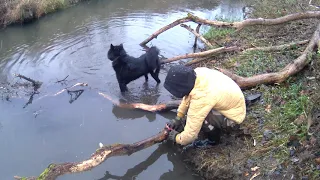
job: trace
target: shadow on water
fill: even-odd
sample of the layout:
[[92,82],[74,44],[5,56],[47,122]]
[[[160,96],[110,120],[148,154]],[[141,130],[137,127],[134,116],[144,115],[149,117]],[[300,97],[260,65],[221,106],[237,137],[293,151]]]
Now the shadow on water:
[[[187,11],[204,18],[213,19],[217,18],[242,19],[242,2],[235,0],[220,1],[176,0],[138,0],[134,1],[118,0],[96,0],[82,3],[69,9],[46,16],[33,23],[23,26],[17,25],[0,30],[0,108],[0,145],[1,149],[0,158],[1,179],[11,179],[15,175],[31,176],[39,174],[51,163],[80,161],[88,157],[98,147],[99,141],[104,144],[123,143],[133,143],[153,135],[161,130],[167,121],[175,116],[174,112],[163,113],[159,114],[135,110],[120,109],[107,100],[98,95],[98,91],[105,93],[118,100],[126,102],[139,102],[149,104],[156,104],[170,100],[172,96],[163,88],[164,79],[169,66],[165,64],[160,73],[161,84],[157,85],[151,78],[146,84],[143,77],[127,85],[130,92],[124,95],[120,93],[115,74],[107,57],[107,53],[110,43],[116,44],[123,43],[126,50],[131,56],[138,56],[145,52],[139,43],[160,28],[179,18],[186,16]],[[183,159],[169,144],[156,145],[127,157],[119,157],[111,158],[90,172],[64,176],[58,179],[98,179],[108,170],[110,176],[106,175],[105,179],[112,179],[110,174],[121,179],[133,177],[140,179],[197,179],[190,170],[186,169],[183,163]],[[180,27],[176,27],[164,33],[147,45],[156,45],[161,51],[161,56],[168,57],[193,52],[194,35]],[[37,80],[43,82],[37,93],[32,94],[32,87],[24,81],[14,77],[13,73],[19,73]],[[88,88],[79,87],[70,89],[54,96],[58,92],[79,82],[88,83]],[[65,77],[68,78],[62,83],[55,83]],[[204,32],[208,27],[203,26],[200,31]],[[196,24],[186,23],[194,28]]]

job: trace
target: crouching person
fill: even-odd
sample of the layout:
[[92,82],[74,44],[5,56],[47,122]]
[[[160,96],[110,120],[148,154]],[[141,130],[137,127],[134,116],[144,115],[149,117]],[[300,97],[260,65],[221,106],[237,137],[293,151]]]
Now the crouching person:
[[[203,67],[197,68],[193,70],[192,68],[180,65],[170,67],[163,86],[173,95],[179,98],[182,98],[182,101],[178,108],[176,118],[165,126],[170,131],[167,139],[169,139],[180,145],[187,145],[191,143],[197,138],[200,131],[203,131],[209,140],[219,143],[220,139],[221,133],[228,131],[242,123],[246,115],[246,106],[244,96],[239,86],[230,78],[219,71],[210,69]],[[183,120],[186,114],[186,123],[181,133],[177,131],[182,125],[182,118]]]

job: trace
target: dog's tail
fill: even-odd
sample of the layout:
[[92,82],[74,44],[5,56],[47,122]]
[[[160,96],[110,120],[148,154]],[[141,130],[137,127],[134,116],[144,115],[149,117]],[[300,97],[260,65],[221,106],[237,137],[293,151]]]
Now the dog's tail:
[[153,46],[147,51],[146,56],[146,62],[148,66],[148,68],[149,70],[160,69],[160,65],[161,65],[159,58],[159,55],[160,51],[157,47]]

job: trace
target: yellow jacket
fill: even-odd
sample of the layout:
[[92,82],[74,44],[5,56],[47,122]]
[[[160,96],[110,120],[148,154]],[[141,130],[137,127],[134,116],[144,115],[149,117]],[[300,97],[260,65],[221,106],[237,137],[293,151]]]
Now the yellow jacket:
[[194,87],[188,96],[184,96],[181,103],[178,108],[178,116],[183,117],[187,113],[186,125],[183,132],[182,132],[176,136],[176,142],[182,145],[186,145],[192,142],[196,139],[204,121],[210,111],[213,109],[219,112],[229,119],[239,124],[242,123],[246,115],[246,108],[244,96],[240,88],[232,79],[220,72],[216,70],[209,69],[204,67],[200,67],[195,69],[196,75],[196,79]]

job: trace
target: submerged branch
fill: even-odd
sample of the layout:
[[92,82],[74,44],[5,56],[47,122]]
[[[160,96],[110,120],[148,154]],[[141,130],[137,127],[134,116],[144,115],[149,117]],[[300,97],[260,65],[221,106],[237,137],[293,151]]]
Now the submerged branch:
[[25,180],[32,180],[36,179],[47,180],[55,180],[60,176],[66,174],[83,172],[88,171],[96,167],[102,163],[107,159],[111,157],[128,155],[129,156],[134,153],[147,148],[157,143],[163,142],[167,137],[168,133],[166,130],[162,130],[162,131],[155,135],[151,137],[141,141],[131,144],[116,144],[112,145],[104,146],[98,149],[93,153],[89,159],[83,161],[77,162],[70,162],[59,164],[50,164],[43,172],[38,178],[34,177],[21,177],[15,176],[16,179]]
[[41,87],[42,83],[42,82],[34,80],[30,78],[20,74],[14,74],[14,76],[18,77],[27,81],[31,82],[34,88],[34,91],[36,91]]

